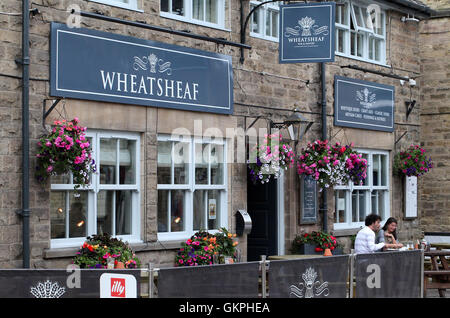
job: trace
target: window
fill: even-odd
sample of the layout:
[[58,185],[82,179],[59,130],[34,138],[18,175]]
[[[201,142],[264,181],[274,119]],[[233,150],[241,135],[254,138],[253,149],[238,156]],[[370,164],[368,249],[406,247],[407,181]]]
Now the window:
[[335,192],[335,218],[334,229],[358,228],[364,225],[365,217],[370,214],[374,213],[380,215],[383,222],[390,216],[389,181],[389,156],[387,152],[381,151],[376,151],[360,150],[358,152],[363,154],[363,158],[368,160],[368,168],[367,177],[362,185],[350,184],[347,186],[339,186],[334,188]]
[[137,11],[141,11],[143,10],[138,10],[137,0],[91,0],[92,2],[96,2],[108,5],[114,6]]
[[[279,3],[270,3],[261,6],[252,14],[250,22],[250,35],[256,37],[274,41],[278,41],[279,31]],[[250,10],[253,10],[262,1],[252,1],[250,4]]]
[[336,54],[374,63],[385,64],[386,60],[385,54],[386,50],[386,36],[385,31],[386,17],[385,13],[380,9],[379,15],[376,10],[370,9],[366,6],[353,1],[345,1],[343,6],[336,6]]
[[221,140],[215,140],[196,138],[176,138],[169,136],[158,136],[158,143],[157,167],[158,191],[158,238],[163,240],[182,239],[189,237],[195,232],[201,230],[217,230],[221,227],[226,227],[227,221],[226,187],[225,142]]
[[74,246],[80,245],[88,235],[107,233],[130,242],[139,241],[140,233],[139,226],[140,222],[139,185],[139,154],[140,140],[139,135],[97,132],[88,132],[87,136],[92,146],[94,158],[97,164],[97,173],[91,177],[91,184],[85,189],[81,189],[77,195],[74,191],[72,175],[56,176],[51,177],[51,191],[50,195],[51,215],[51,248]]
[[218,28],[225,28],[225,0],[161,0],[161,16],[196,24],[200,24],[206,26]]

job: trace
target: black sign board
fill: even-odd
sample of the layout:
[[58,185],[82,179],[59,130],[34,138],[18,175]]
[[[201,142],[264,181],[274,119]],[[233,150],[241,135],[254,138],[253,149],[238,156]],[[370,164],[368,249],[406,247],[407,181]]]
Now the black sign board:
[[337,76],[335,76],[335,110],[334,125],[372,130],[376,130],[390,132],[394,131],[394,109],[395,97],[394,86],[387,85],[365,81]]
[[301,207],[300,220],[300,224],[311,224],[316,223],[317,219],[317,183],[312,176],[301,176]]

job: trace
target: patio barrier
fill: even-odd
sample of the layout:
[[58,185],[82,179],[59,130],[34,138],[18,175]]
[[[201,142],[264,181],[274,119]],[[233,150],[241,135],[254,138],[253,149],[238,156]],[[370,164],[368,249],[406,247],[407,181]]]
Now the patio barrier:
[[[253,262],[206,266],[163,268],[155,268],[151,262],[147,268],[119,270],[89,269],[73,270],[69,269],[0,269],[0,298],[14,297],[18,298],[37,297],[41,298],[72,297],[90,298],[107,297],[125,297],[134,296],[148,298],[212,298],[308,298],[325,297],[329,298],[362,297],[423,297],[423,251],[388,252],[370,254],[350,255],[284,260],[266,260],[265,256],[258,262]],[[130,281],[124,281],[125,277],[135,283],[129,291]]]

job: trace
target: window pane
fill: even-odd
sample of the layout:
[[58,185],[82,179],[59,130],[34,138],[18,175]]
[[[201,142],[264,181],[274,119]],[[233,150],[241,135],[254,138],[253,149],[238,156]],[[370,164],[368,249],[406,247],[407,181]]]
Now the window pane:
[[71,184],[71,176],[69,172],[68,174],[60,175],[54,175],[50,176],[50,183],[53,184]]
[[381,61],[381,57],[382,41],[380,40],[375,40],[374,45],[374,51],[375,55],[374,59],[377,61]]
[[115,196],[115,191],[99,191],[97,197],[97,234],[101,234],[105,233],[113,235],[112,226],[113,212]]
[[158,184],[171,184],[171,151],[172,143],[169,141],[158,141],[158,147],[157,170],[157,174]]
[[363,41],[363,36],[362,34],[358,34],[357,37],[357,55],[360,57],[364,56],[363,55],[364,44]]
[[218,190],[211,190],[209,191],[208,192],[208,206],[207,204],[208,212],[208,228],[209,230],[213,229],[217,229],[219,228],[220,212],[221,208],[220,203],[220,191]]
[[195,183],[198,184],[208,184],[208,150],[209,146],[208,144],[204,144],[196,143],[195,146],[195,160],[196,164],[195,169]]
[[369,59],[374,59],[374,41],[373,37],[369,37],[369,50],[368,55]]
[[278,37],[278,17],[279,13],[276,11],[271,11],[272,15],[272,37]]
[[189,162],[189,143],[175,142],[173,146],[174,148],[173,152],[174,172],[174,184],[188,184]]
[[169,191],[158,190],[158,200],[157,204],[158,210],[158,232],[168,232],[168,199]]
[[351,40],[351,55],[356,55],[356,33],[352,33],[350,34]]
[[387,191],[379,191],[378,202],[379,213],[378,213],[382,218],[383,221],[385,218],[385,196],[387,195]]
[[265,33],[268,37],[269,36],[271,35],[270,31],[271,33],[271,15],[269,10],[266,10],[265,14],[266,18],[266,29]]
[[116,173],[117,151],[117,139],[112,138],[110,139],[105,139],[101,138],[100,141],[100,184],[116,184]]
[[185,191],[181,190],[175,190],[171,192],[171,232],[175,232],[184,231],[185,227]]
[[358,191],[353,191],[352,194],[352,222],[357,222],[359,221],[358,206],[359,202],[357,199],[357,195]]
[[199,20],[204,20],[204,0],[193,0],[192,6],[193,4],[192,12],[193,18]]
[[336,190],[336,200],[335,215],[335,219],[336,223],[345,223],[346,221],[345,215],[346,203],[346,191],[342,190],[338,190],[337,192]]
[[185,15],[184,4],[184,0],[171,0],[172,2],[172,13],[175,14],[183,16]]
[[341,22],[342,20],[342,12],[343,8],[340,6],[336,6],[336,13],[335,22],[338,23],[343,23]]
[[358,191],[359,199],[359,219],[360,221],[364,221],[367,214],[366,211],[366,198],[365,191]]
[[88,194],[86,191],[81,191],[80,196],[76,197],[73,194],[73,192],[69,192],[69,199],[70,203],[69,212],[69,238],[80,237],[87,237],[87,226]]
[[50,207],[51,229],[51,239],[60,238],[64,238],[66,233],[66,191],[50,191]]
[[[259,28],[260,13],[260,9],[258,9],[252,14],[252,18],[251,31],[255,33],[260,33]],[[252,5],[250,8],[252,10],[255,6]]]
[[164,12],[170,12],[169,9],[169,1],[171,0],[161,0],[161,11]]
[[205,211],[206,205],[206,191],[200,190],[195,190],[194,193],[194,201],[193,208],[194,206],[193,214],[194,212],[193,221],[193,227],[194,231],[198,231],[202,229],[206,231],[205,215],[206,215]]
[[206,21],[213,23],[217,23],[218,14],[217,7],[217,0],[206,0]]
[[364,27],[363,16],[361,10],[362,9],[357,6],[354,6],[355,13],[357,25],[360,27]]
[[387,160],[387,156],[383,155],[380,155],[381,163],[380,162],[381,176],[381,185],[383,186],[387,186],[388,171]]
[[378,207],[378,199],[379,191],[372,191],[371,196],[371,213],[374,214],[379,214]]
[[344,47],[345,31],[343,30],[337,29],[337,46],[338,52],[344,53]]
[[118,235],[126,235],[131,234],[132,226],[132,190],[126,190],[124,191],[116,191],[116,198],[115,202],[116,206],[115,212],[116,210],[115,221],[116,225],[115,234]]
[[215,144],[211,144],[211,155],[210,159],[211,163],[211,184],[224,184],[224,146],[222,145]]
[[136,160],[135,156],[136,152],[136,141],[131,140],[127,140],[121,139],[120,142],[119,152],[120,152],[119,160],[120,184],[136,184]]
[[372,177],[373,186],[378,186],[380,185],[379,180],[380,174],[379,176],[380,170],[380,155],[373,155],[373,175],[372,173],[373,179]]

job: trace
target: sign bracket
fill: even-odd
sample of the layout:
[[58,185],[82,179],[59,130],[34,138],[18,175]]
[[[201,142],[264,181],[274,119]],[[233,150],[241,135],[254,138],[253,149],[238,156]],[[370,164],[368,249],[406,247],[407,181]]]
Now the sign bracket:
[[[61,98],[57,99],[44,99],[43,102],[43,120],[42,124],[45,130],[45,121],[46,119],[58,104],[61,100]],[[48,100],[52,100],[53,102],[53,103],[47,111],[46,108],[46,101]]]

